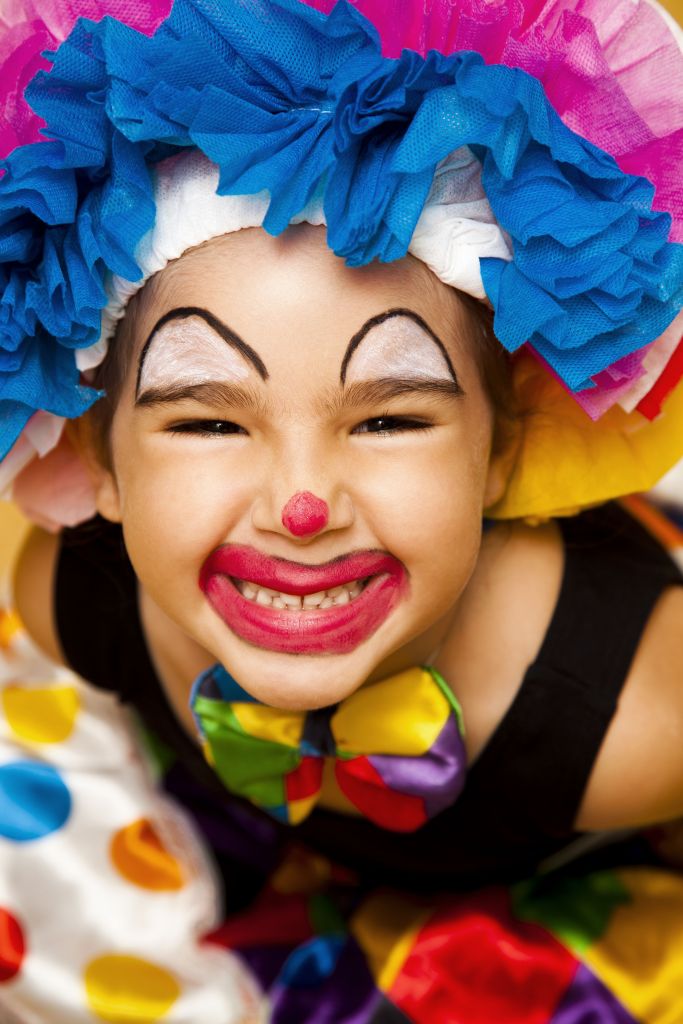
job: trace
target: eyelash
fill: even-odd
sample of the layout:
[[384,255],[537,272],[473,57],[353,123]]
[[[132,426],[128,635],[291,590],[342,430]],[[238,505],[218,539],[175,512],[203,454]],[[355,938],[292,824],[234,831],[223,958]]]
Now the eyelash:
[[[369,418],[361,423],[351,432],[355,434],[374,434],[380,436],[388,436],[398,433],[421,431],[431,429],[434,425],[425,421],[387,413],[383,415]],[[219,420],[193,420],[172,425],[166,429],[169,433],[178,434],[189,434],[210,437],[235,436],[242,436],[248,434],[243,428],[231,421]],[[385,423],[385,427],[378,429],[358,429],[369,425]],[[222,429],[209,429],[209,427],[232,428],[228,430]]]
[[[193,420],[172,425],[166,429],[169,433],[182,434],[191,434],[210,437],[233,436],[241,436],[247,433],[243,428],[231,421],[219,420]],[[226,430],[214,430],[208,429],[209,426],[218,427],[229,427],[234,429]]]
[[411,432],[431,429],[432,424],[423,420],[419,420],[408,417],[386,413],[380,416],[370,418],[362,422],[358,427],[364,427],[370,424],[390,423],[394,426],[385,426],[384,429],[370,430],[361,430],[356,427],[352,433],[361,434],[376,434],[380,436],[386,436],[395,433]]

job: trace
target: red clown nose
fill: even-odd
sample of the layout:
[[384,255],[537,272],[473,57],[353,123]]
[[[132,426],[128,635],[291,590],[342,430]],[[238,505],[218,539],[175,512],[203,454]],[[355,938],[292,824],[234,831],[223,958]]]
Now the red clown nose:
[[326,526],[329,516],[329,509],[327,503],[310,492],[306,491],[294,494],[284,506],[281,519],[284,526],[295,536],[306,536],[315,534]]

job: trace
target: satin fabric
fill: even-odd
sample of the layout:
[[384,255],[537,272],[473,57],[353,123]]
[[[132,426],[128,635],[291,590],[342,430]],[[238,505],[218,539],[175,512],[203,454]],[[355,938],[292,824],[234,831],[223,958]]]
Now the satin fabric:
[[415,668],[363,687],[337,706],[307,713],[282,711],[253,702],[221,665],[217,665],[197,678],[190,699],[208,761],[230,791],[245,797],[280,820],[295,825],[304,819],[318,802],[337,811],[364,815],[380,826],[396,831],[413,831],[456,800],[465,782],[466,762],[461,708],[444,679],[431,667]]

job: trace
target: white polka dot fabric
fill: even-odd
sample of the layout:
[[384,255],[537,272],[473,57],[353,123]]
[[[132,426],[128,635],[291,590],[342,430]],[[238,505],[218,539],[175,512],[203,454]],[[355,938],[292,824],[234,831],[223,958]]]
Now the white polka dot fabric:
[[248,972],[231,952],[201,943],[201,937],[217,925],[218,899],[210,862],[183,812],[158,792],[129,716],[112,698],[89,687],[71,673],[56,668],[33,648],[12,612],[0,609],[0,1021],[4,1024],[80,1024],[106,1021],[118,1024],[249,1024],[267,1019],[267,1008]]

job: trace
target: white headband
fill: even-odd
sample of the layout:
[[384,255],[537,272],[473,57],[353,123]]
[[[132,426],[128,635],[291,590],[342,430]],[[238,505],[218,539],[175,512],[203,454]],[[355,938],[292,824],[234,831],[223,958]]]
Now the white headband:
[[[135,257],[143,275],[135,283],[113,275],[107,282],[109,301],[103,312],[101,337],[97,344],[76,352],[77,365],[82,372],[97,366],[106,354],[107,344],[130,299],[152,276],[189,249],[213,238],[249,227],[262,226],[270,199],[267,192],[244,196],[217,195],[219,171],[199,150],[190,150],[161,162],[153,171],[156,218],[154,227],[141,239]],[[468,147],[460,147],[438,165],[427,201],[414,231],[409,248],[410,253],[424,262],[442,281],[482,300],[486,299],[479,267],[480,257],[496,257],[508,261],[512,259],[511,245],[495,219],[481,185],[481,166]],[[310,202],[291,223],[326,224],[321,200],[317,199]]]

